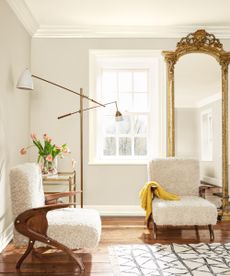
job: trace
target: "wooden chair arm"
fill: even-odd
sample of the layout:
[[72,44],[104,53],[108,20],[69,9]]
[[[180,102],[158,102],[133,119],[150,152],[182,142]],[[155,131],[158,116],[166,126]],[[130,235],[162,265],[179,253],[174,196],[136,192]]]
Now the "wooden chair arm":
[[84,270],[84,266],[82,262],[69,248],[57,241],[48,236],[47,235],[48,223],[46,215],[49,211],[53,210],[67,207],[74,204],[55,204],[53,205],[49,205],[37,208],[30,209],[25,211],[18,216],[15,220],[14,224],[17,231],[23,235],[29,238],[29,242],[27,248],[27,249],[23,255],[17,263],[16,268],[19,269],[22,263],[27,256],[31,251],[33,247],[35,241],[39,241],[44,243],[50,246],[53,246],[66,252],[72,259],[74,261],[78,264],[81,270]]
[[49,204],[50,201],[53,201],[63,197],[67,197],[75,195],[78,193],[81,193],[81,191],[71,191],[69,192],[55,193],[47,195],[45,195],[45,204]]
[[31,240],[37,240],[42,242],[47,243],[49,239],[46,235],[48,227],[48,223],[47,218],[46,216],[47,212],[57,209],[69,207],[69,206],[73,204],[52,204],[54,205],[49,205],[31,209],[25,211],[16,217],[14,224],[17,231]]

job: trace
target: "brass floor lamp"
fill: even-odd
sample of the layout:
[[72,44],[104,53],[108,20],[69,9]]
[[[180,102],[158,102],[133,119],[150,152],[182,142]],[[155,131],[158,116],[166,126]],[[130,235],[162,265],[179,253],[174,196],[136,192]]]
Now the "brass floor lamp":
[[[55,86],[77,95],[80,97],[80,109],[76,111],[59,116],[58,119],[60,119],[79,113],[80,115],[80,178],[81,200],[81,208],[83,208],[83,204],[84,200],[83,196],[84,180],[84,162],[83,164],[84,159],[83,152],[84,148],[83,135],[83,113],[86,111],[100,107],[104,107],[111,104],[115,104],[116,108],[115,119],[116,121],[120,121],[123,120],[121,112],[118,110],[117,101],[110,102],[103,104],[85,95],[84,96],[83,90],[84,89],[80,88],[80,92],[77,92],[73,90],[56,83],[37,76],[30,73],[29,69],[25,69],[21,75],[17,83],[17,88],[22,89],[29,90],[33,90],[33,79],[31,78],[35,78]],[[96,105],[88,108],[84,108],[83,101],[84,98],[96,104]]]

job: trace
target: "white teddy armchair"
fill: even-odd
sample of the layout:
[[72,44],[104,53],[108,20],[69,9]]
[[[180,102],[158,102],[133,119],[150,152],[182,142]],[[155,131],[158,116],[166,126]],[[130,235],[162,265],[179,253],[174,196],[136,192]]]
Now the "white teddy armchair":
[[[28,244],[27,248],[15,267],[19,270],[22,263],[34,246],[50,246],[55,247],[64,251],[77,263],[81,270],[85,270],[81,259],[75,255],[71,249],[88,248],[92,248],[96,247],[100,239],[101,229],[101,222],[99,214],[96,210],[90,209],[67,208],[70,204],[57,203],[53,204],[58,198],[75,194],[76,192],[57,193],[44,197],[41,172],[38,165],[33,163],[26,163],[17,166],[11,169],[10,176],[11,194],[13,215],[15,219],[14,242],[16,246],[20,246]],[[35,245],[35,241],[38,241]]]
[[198,196],[199,192],[200,175],[199,172],[199,163],[197,160],[176,158],[164,158],[160,159],[151,160],[148,165],[148,177],[150,181],[156,181],[167,191],[178,195],[182,198],[178,201],[164,200],[154,197],[154,187],[152,187],[153,194],[152,209],[152,218],[154,225],[154,236],[157,237],[157,226],[160,225],[183,226],[195,226],[197,231],[199,225],[208,225],[210,233],[210,240],[214,239],[213,225],[215,225],[217,220],[217,209],[215,205],[208,201]]

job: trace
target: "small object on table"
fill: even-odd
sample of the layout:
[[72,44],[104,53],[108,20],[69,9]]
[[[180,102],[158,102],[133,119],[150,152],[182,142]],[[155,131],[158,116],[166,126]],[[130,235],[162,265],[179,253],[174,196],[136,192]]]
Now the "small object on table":
[[[57,174],[53,175],[43,175],[43,185],[64,185],[68,184],[68,190],[69,192],[76,191],[76,171],[72,171],[74,172],[58,172]],[[69,203],[73,203],[76,202],[76,195],[73,195],[69,197]],[[53,190],[51,191],[45,193],[47,193],[60,192],[58,191]]]

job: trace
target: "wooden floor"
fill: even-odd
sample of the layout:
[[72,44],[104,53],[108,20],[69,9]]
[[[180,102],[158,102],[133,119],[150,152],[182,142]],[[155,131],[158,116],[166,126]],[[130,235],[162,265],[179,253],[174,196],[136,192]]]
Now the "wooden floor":
[[[108,252],[108,246],[119,244],[148,243],[148,244],[161,243],[169,243],[173,242],[180,243],[186,243],[209,242],[209,233],[207,229],[203,228],[199,230],[199,238],[196,234],[195,230],[192,228],[183,229],[183,230],[176,228],[160,228],[158,233],[159,235],[157,240],[153,240],[150,232],[145,228],[142,217],[102,217],[103,224],[101,241],[98,248],[90,254],[88,253],[82,253],[83,261],[85,265],[85,272],[80,274],[77,267],[61,252],[46,253],[41,256],[29,256],[23,265],[20,273],[17,273],[15,269],[15,265],[22,251],[14,248],[13,244],[8,245],[2,254],[0,254],[0,275],[17,275],[24,276],[35,275],[39,276],[44,275],[59,275],[68,276],[77,275],[108,276],[113,275]],[[215,242],[230,242],[230,222],[220,222],[215,227]]]

